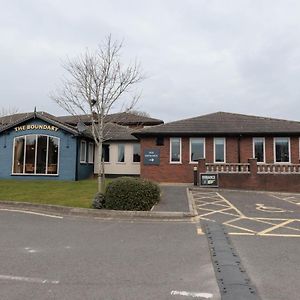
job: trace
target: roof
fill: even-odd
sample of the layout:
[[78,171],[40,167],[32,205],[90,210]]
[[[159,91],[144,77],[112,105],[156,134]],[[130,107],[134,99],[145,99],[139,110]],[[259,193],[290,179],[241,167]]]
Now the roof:
[[[151,126],[165,123],[162,120],[153,118],[152,117],[142,116],[137,114],[125,112],[121,112],[123,113],[118,113],[107,115],[105,118],[105,122],[116,123],[120,125],[126,125],[124,126],[133,125],[139,126],[137,125]],[[91,123],[91,115],[80,115],[74,116],[71,115],[67,116],[60,116],[56,118],[62,122],[75,125],[80,121],[88,125],[92,124]]]
[[104,133],[104,137],[105,135],[106,140],[113,141],[137,141],[138,139],[134,136],[132,134],[132,129],[131,129],[127,127],[123,126],[113,123],[107,123],[105,124]]
[[29,113],[23,113],[15,114],[7,116],[0,118],[0,124],[2,124],[0,128],[0,133],[11,128],[27,121],[31,119],[36,118],[43,120],[64,130],[71,133],[76,135],[78,134],[78,130],[74,127],[63,123],[54,116],[49,114],[45,112],[33,112]]
[[168,123],[149,128],[145,128],[133,134],[138,137],[146,136],[163,135],[175,136],[176,135],[184,136],[214,135],[233,135],[242,134],[247,135],[273,134],[271,135],[280,134],[300,134],[300,122],[271,118],[241,114],[222,112],[218,112]]

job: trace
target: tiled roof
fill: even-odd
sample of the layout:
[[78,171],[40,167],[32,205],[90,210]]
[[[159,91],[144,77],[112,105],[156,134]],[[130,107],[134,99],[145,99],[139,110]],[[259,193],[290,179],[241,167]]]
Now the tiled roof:
[[[139,115],[132,113],[122,112],[124,113],[119,113],[111,114],[106,116],[105,121],[106,122],[116,123],[122,125],[146,125],[144,126],[163,124],[163,121],[158,119],[153,118]],[[80,121],[88,125],[92,124],[91,123],[91,115],[82,115],[74,116],[70,115],[72,116],[60,116],[56,118],[62,121],[62,122],[75,125]]]
[[168,123],[149,128],[145,128],[133,134],[136,136],[161,135],[168,135],[172,136],[177,135],[189,135],[193,136],[198,135],[207,135],[211,134],[220,135],[249,134],[255,135],[264,134],[300,134],[300,122],[278,119],[232,113],[220,112],[210,114]]
[[4,131],[10,128],[27,121],[33,118],[38,118],[58,127],[63,129],[74,134],[78,134],[78,132],[76,128],[70,125],[66,124],[63,123],[54,116],[49,114],[45,112],[33,112],[29,113],[23,113],[15,114],[7,116],[0,118],[0,124],[3,124],[0,128],[0,132]]
[[132,129],[131,129],[127,127],[123,126],[113,123],[106,123],[105,126],[104,133],[105,139],[112,141],[120,141],[118,140],[125,141],[134,141],[138,139],[132,135]]

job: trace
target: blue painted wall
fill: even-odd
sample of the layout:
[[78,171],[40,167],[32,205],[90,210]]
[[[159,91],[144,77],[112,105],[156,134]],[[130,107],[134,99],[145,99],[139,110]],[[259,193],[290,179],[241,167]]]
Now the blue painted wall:
[[[79,154],[77,154],[77,144],[79,139],[71,134],[59,128],[58,131],[40,130],[31,130],[17,131],[13,128],[8,131],[0,134],[0,179],[28,179],[43,180],[41,179],[50,180],[76,180],[76,167],[78,170],[78,179],[81,179],[89,177],[93,174],[93,163],[86,166],[81,166],[79,163]],[[49,175],[12,175],[13,146],[14,138],[20,136],[28,135],[29,134],[42,134],[56,137],[60,139],[59,156],[59,176]],[[38,125],[49,124],[39,119],[32,119],[21,125],[29,124]]]
[[[77,160],[78,176],[78,180],[89,178],[93,176],[94,172],[94,163],[88,163],[89,141],[90,143],[91,141],[92,140],[81,138],[83,139],[78,139],[78,145]],[[86,152],[86,163],[80,163],[80,142],[81,140],[85,140],[87,145]]]

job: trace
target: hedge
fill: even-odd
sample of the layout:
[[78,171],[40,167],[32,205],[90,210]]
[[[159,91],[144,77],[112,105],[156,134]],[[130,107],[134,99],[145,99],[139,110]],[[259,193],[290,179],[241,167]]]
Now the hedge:
[[122,177],[115,179],[109,183],[106,189],[105,198],[105,203],[104,205],[106,209],[119,210],[131,210],[138,211],[136,210],[146,211],[151,209],[160,199],[160,190],[157,184],[150,181],[138,178],[128,177]]

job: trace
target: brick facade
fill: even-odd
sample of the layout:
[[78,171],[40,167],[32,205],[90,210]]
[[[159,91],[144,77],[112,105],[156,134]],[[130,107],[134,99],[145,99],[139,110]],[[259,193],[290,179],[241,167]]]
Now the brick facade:
[[[164,146],[156,146],[156,138],[152,137],[141,137],[141,153],[144,153],[144,149],[160,149],[160,165],[143,165],[143,156],[142,154],[141,169],[141,177],[160,182],[190,183],[193,182],[193,169],[198,163],[190,163],[189,158],[190,153],[189,144],[189,137],[182,137],[182,161],[180,164],[174,163],[170,163],[170,137],[164,137]],[[248,159],[253,157],[253,146],[252,142],[253,138],[249,136],[244,136],[240,137],[236,136],[226,137],[226,163],[248,163]],[[299,136],[294,136],[290,138],[290,143],[291,163],[295,164],[299,163]],[[274,164],[274,137],[269,136],[265,138],[265,147],[266,163]],[[214,137],[205,137],[205,157],[207,163],[213,163],[214,157],[213,141]],[[240,162],[239,157],[238,148],[240,148]],[[279,177],[271,177],[275,179]]]

